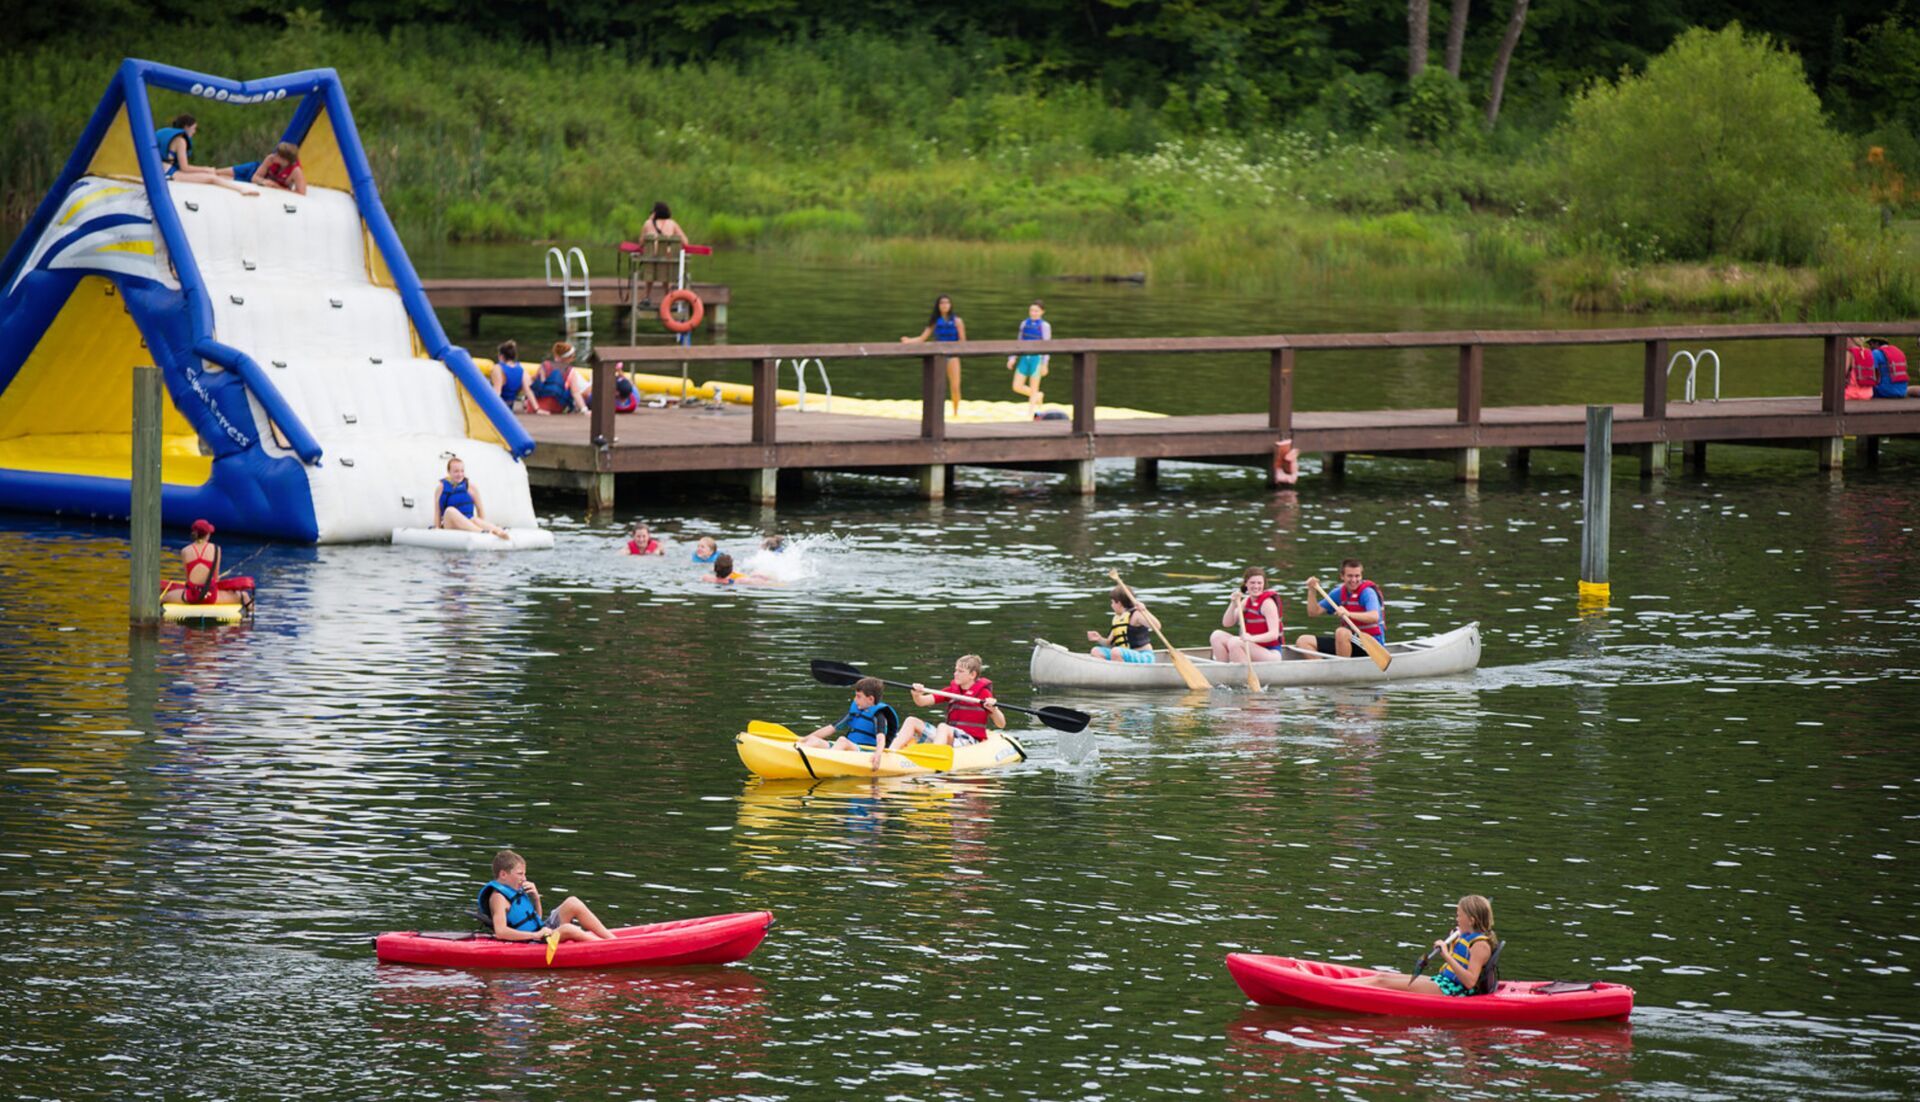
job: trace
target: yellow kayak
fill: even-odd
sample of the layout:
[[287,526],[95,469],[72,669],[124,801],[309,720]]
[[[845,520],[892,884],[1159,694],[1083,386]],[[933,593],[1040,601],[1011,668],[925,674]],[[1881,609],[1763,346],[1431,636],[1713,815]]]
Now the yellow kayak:
[[955,747],[951,770],[932,770],[898,753],[885,752],[877,769],[872,766],[872,750],[837,751],[824,748],[803,748],[790,738],[768,733],[743,732],[736,736],[736,748],[745,766],[756,775],[771,780],[820,779],[835,777],[890,777],[925,775],[941,772],[968,772],[1008,766],[1026,760],[1026,751],[1011,737],[996,733],[985,742]]

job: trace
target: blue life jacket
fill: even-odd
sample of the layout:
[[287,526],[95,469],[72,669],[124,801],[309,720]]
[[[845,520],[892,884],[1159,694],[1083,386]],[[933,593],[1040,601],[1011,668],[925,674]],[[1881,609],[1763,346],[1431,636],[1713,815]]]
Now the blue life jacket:
[[494,924],[488,896],[496,892],[509,902],[506,921],[510,928],[525,931],[535,931],[541,928],[542,922],[532,897],[526,893],[517,891],[496,880],[491,880],[480,890],[477,901],[478,915],[483,925],[489,928]]
[[898,732],[901,721],[890,705],[879,703],[864,709],[850,702],[846,715],[835,727],[842,727],[846,736],[857,745],[873,748],[881,738],[889,739]]
[[193,147],[193,139],[184,129],[170,126],[155,131],[162,164],[178,168],[177,158],[171,149],[171,143],[175,137],[186,137],[187,151],[191,154]]
[[722,552],[717,548],[713,553],[706,556],[699,555],[696,549],[691,555],[691,561],[695,563],[708,564],[713,563]]
[[523,388],[525,371],[523,365],[517,362],[500,361],[497,366],[501,369],[503,382],[500,391],[500,397],[509,404],[518,399]]
[[440,495],[439,512],[443,515],[446,508],[453,507],[465,516],[471,518],[475,515],[476,507],[474,500],[469,490],[469,480],[463,480],[456,486],[443,477],[440,481]]
[[935,340],[942,342],[956,342],[960,340],[957,319],[953,317],[937,317],[932,321],[932,326]]
[[1020,328],[1019,339],[1023,341],[1040,340],[1045,338],[1045,323],[1043,319],[1036,319],[1029,317],[1023,321]]
[[531,384],[531,390],[537,398],[549,398],[565,409],[573,409],[574,400],[569,384],[573,368],[564,366],[544,377],[537,374]]

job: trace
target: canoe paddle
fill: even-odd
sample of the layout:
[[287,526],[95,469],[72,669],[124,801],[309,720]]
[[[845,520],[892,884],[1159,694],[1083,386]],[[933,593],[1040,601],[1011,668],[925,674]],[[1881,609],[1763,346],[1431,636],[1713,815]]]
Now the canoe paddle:
[[[894,751],[925,768],[936,771],[949,771],[953,764],[952,747],[933,744],[918,744]],[[761,720],[750,720],[746,732],[750,736],[780,743],[795,743],[802,737],[783,725]]]
[[1353,640],[1358,643],[1368,656],[1381,671],[1386,671],[1391,661],[1391,656],[1380,643],[1356,624],[1344,608],[1332,602],[1310,578],[1308,584],[1310,596],[1316,604],[1324,602],[1332,606],[1335,613],[1350,630]]
[[[1004,710],[1032,715],[1048,726],[1060,731],[1071,733],[1086,729],[1091,717],[1083,712],[1059,706],[1046,706],[1036,709],[1009,704],[996,698],[996,706]],[[857,666],[829,660],[816,659],[811,662],[812,676],[825,684],[839,686],[851,685],[866,676]],[[978,703],[976,698],[927,689],[926,693],[931,696]],[[884,684],[911,690],[912,684],[877,677]]]
[[1244,612],[1244,593],[1237,611],[1239,637],[1242,644],[1245,666],[1246,684],[1249,691],[1260,692],[1263,688],[1254,672],[1252,663],[1251,646],[1246,630]]
[[1197,691],[1210,691],[1213,687],[1199,671],[1190,658],[1174,647],[1166,638],[1157,618],[1150,613],[1114,570],[1109,570],[1109,575],[1134,605],[1144,613],[1155,635],[1167,649],[1172,663],[1188,688]]

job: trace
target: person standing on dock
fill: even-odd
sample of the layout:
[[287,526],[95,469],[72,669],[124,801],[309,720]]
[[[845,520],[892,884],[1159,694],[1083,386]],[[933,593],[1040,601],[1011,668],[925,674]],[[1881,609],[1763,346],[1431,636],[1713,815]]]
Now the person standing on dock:
[[[1030,414],[1037,417],[1044,398],[1040,383],[1048,372],[1049,357],[1045,355],[1024,355],[1009,358],[1007,367],[1015,372],[1011,386],[1014,392],[1027,396]],[[1021,325],[1016,339],[1023,341],[1053,340],[1051,325],[1044,319],[1045,307],[1039,299],[1030,304],[1027,317]]]
[[523,410],[542,415],[549,413],[537,404],[530,386],[530,374],[519,360],[516,341],[510,339],[497,346],[497,357],[490,373],[492,385],[510,410]]
[[[1378,642],[1384,645],[1384,599],[1377,583],[1364,579],[1362,562],[1349,558],[1342,562],[1342,583],[1323,599],[1316,600],[1314,594],[1323,589],[1317,577],[1308,579],[1308,616],[1335,615],[1335,604],[1346,610],[1348,619]],[[1335,629],[1334,652],[1341,658],[1353,657],[1354,648],[1352,633],[1346,626]],[[1315,634],[1302,634],[1297,641],[1297,646],[1306,651],[1324,653]]]
[[[962,342],[966,339],[965,322],[954,314],[951,297],[943,294],[938,296],[926,327],[919,335],[901,337],[902,343],[924,343],[930,339],[936,343]],[[961,360],[957,357],[948,357],[945,362],[953,416],[958,417],[961,406]]]

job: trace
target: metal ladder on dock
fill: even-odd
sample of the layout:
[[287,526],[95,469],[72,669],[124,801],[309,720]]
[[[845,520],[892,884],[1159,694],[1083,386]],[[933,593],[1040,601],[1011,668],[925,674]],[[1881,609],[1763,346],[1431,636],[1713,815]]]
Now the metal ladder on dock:
[[[583,357],[591,350],[593,341],[590,278],[587,260],[582,250],[576,246],[563,252],[559,247],[549,247],[546,256],[546,284],[562,291],[562,320],[567,342],[575,347],[576,356]],[[556,262],[560,271],[558,283],[554,277]],[[578,278],[576,285],[574,267],[577,262]]]
[[817,369],[821,385],[826,397],[825,412],[831,412],[833,394],[831,384],[823,360],[816,357],[774,361],[774,375],[777,383],[782,363],[791,363],[795,369],[798,399],[796,407],[797,412],[805,412],[807,408],[807,368],[810,363]]
[[1670,377],[1676,365],[1684,359],[1689,366],[1684,381],[1684,402],[1691,404],[1697,402],[1696,373],[1702,363],[1711,358],[1714,372],[1714,402],[1720,401],[1720,358],[1712,348],[1706,348],[1696,354],[1685,349],[1674,352],[1667,366],[1667,373]]

